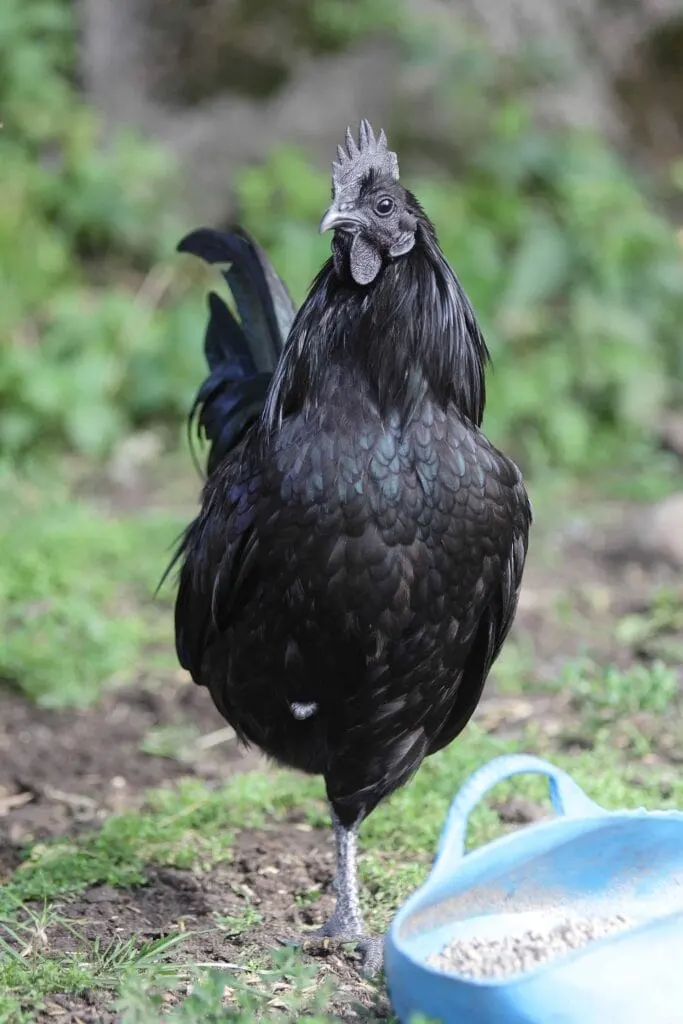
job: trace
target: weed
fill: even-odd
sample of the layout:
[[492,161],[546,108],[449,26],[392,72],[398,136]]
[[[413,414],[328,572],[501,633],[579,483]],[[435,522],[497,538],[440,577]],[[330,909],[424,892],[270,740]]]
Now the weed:
[[649,605],[644,611],[625,616],[617,625],[617,637],[621,642],[630,646],[639,654],[652,658],[658,658],[674,664],[679,664],[683,658],[683,593],[678,589],[670,587],[657,588],[653,595]]
[[[4,890],[1,901],[51,899],[100,883],[126,887],[144,882],[147,867],[154,864],[207,868],[229,858],[235,829],[261,827],[286,818],[293,809],[304,811],[310,824],[329,826],[321,781],[283,771],[240,774],[218,790],[196,780],[182,780],[178,785],[150,793],[144,811],[114,815],[105,821],[100,831],[74,840],[35,844]],[[425,874],[450,802],[462,780],[480,765],[497,754],[535,747],[526,742],[498,741],[473,725],[461,741],[425,762],[416,779],[375,812],[362,828],[362,872],[373,893],[373,910],[387,916],[400,899]],[[579,783],[596,799],[612,807],[660,798],[657,772],[649,771],[640,778],[636,792],[631,792],[617,754],[607,743],[590,752],[554,758],[560,765],[567,764]],[[497,835],[501,827],[496,813],[486,804],[473,813],[469,841],[474,846]],[[500,788],[547,801],[547,790],[536,780],[521,779]],[[669,802],[683,797],[683,781],[669,793]]]
[[[291,951],[273,951],[271,968],[253,972],[246,976],[213,970],[203,975],[193,987],[191,993],[169,1012],[166,1019],[175,1024],[218,1023],[251,1024],[254,1020],[276,1019],[284,1024],[295,1024],[304,1019],[311,1024],[333,1024],[336,1019],[325,1012],[334,996],[334,987],[329,980],[320,982],[315,967],[304,965]],[[119,1004],[122,1024],[157,1024],[164,1003],[163,996],[139,985],[125,989]]]
[[[8,1012],[35,1011],[43,1006],[45,997],[54,992],[76,994],[92,990],[118,991],[132,975],[148,984],[173,983],[178,976],[178,968],[168,960],[171,950],[186,938],[182,935],[168,936],[150,941],[141,941],[134,937],[103,943],[97,940],[90,944],[73,924],[60,915],[55,907],[45,907],[39,913],[18,905],[14,913],[0,917],[0,1019],[16,1019]],[[72,948],[51,950],[51,936],[58,931],[71,939]]]
[[587,658],[566,664],[558,684],[571,695],[579,709],[591,715],[598,715],[598,720],[619,716],[627,717],[642,711],[658,715],[664,715],[670,712],[678,697],[679,685],[676,671],[658,660],[650,665],[636,664],[624,672],[612,666],[599,666]]
[[[373,24],[400,36],[408,61],[429,62],[438,74],[435,103],[460,112],[458,173],[409,181],[437,225],[443,245],[470,294],[494,354],[498,372],[491,376],[487,430],[533,469],[549,466],[585,472],[628,460],[635,470],[622,475],[631,488],[664,487],[671,462],[656,455],[654,441],[659,409],[680,394],[681,356],[678,327],[683,309],[681,256],[673,231],[618,158],[601,140],[573,130],[538,132],[520,98],[529,82],[528,61],[502,60],[461,35],[451,38],[385,0],[365,0],[350,11],[338,0],[305,6],[307,30],[324,50],[338,49]],[[124,132],[100,146],[101,127],[74,87],[76,25],[70,7],[59,0],[4,0],[0,56],[5,71],[0,87],[0,108],[12,129],[3,146],[3,202],[0,230],[0,449],[15,456],[34,448],[70,448],[99,459],[138,424],[181,421],[202,375],[201,339],[205,324],[204,273],[193,261],[169,261],[181,230],[171,215],[174,182],[168,154]],[[243,168],[238,181],[242,218],[272,254],[298,300],[330,249],[314,230],[329,193],[329,174],[313,170],[298,151],[287,147],[260,167]],[[549,61],[534,60],[533,81],[548,80]],[[409,170],[410,145],[400,149]]]
[[[170,947],[123,941],[107,947],[92,946],[57,961],[40,948],[41,938],[54,925],[56,900],[100,882],[126,887],[144,882],[152,864],[172,864],[200,872],[229,857],[236,829],[268,826],[287,818],[293,808],[305,812],[308,823],[328,825],[320,782],[282,771],[237,776],[218,791],[193,780],[150,794],[145,809],[110,817],[99,832],[67,841],[34,844],[3,890],[0,911],[7,922],[17,920],[17,906],[41,898],[48,909],[31,925],[23,941],[34,943],[29,975],[15,956],[4,964],[9,992],[21,992],[31,981],[39,992],[74,990],[89,983],[118,990],[124,981],[123,1019],[147,1024],[165,1006],[171,1020],[216,1020],[220,1009],[226,1020],[267,1019],[317,1019],[329,1002],[318,1000],[317,982],[298,983],[300,964],[291,977],[286,969],[264,963],[263,949],[239,961],[240,972],[202,977],[185,999],[173,982],[173,971],[161,963]],[[456,745],[427,760],[413,782],[375,812],[365,824],[361,836],[362,901],[372,929],[385,929],[398,904],[425,879],[449,804],[463,778],[495,754],[520,749],[539,750],[532,733],[517,743],[501,742],[472,726]],[[607,807],[676,806],[683,802],[683,781],[655,765],[640,762],[624,765],[609,738],[598,738],[593,749],[569,756],[555,751],[552,760],[569,771],[594,799]],[[473,812],[468,838],[469,848],[500,834],[503,826],[490,800]],[[245,936],[260,920],[263,910],[247,905],[241,915],[218,915],[213,920],[228,938]],[[516,793],[548,806],[547,785],[535,778],[521,778],[498,786],[493,801]],[[13,924],[12,949],[20,948],[23,939]],[[195,976],[185,967],[175,975],[194,982]]]
[[76,22],[70,6],[58,0],[5,0],[2,11],[0,105],[7,130],[3,134],[3,197],[0,225],[0,450],[17,455],[36,448],[67,447],[97,457],[103,455],[138,421],[173,417],[176,421],[185,413],[201,368],[201,347],[186,344],[187,337],[201,337],[204,314],[202,297],[189,280],[163,265],[179,232],[166,213],[172,193],[168,155],[129,133],[109,134],[106,149],[101,146],[101,126],[75,86]]
[[0,641],[0,676],[45,706],[85,705],[97,698],[105,687],[126,683],[137,673],[140,651],[154,646],[165,649],[164,666],[173,666],[171,625],[163,594],[160,603],[153,598],[164,554],[179,531],[182,521],[164,513],[113,518],[67,496],[57,483],[50,492],[12,474],[0,475],[0,517],[4,525],[0,537],[0,616],[4,625]]
[[225,915],[214,913],[213,918],[217,928],[224,932],[227,937],[232,939],[243,934],[255,925],[260,924],[263,919],[261,914],[248,904],[240,915]]

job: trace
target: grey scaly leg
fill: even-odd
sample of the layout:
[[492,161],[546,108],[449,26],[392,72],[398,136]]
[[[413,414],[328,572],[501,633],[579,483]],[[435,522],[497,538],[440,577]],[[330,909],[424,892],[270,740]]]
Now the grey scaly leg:
[[361,913],[358,892],[357,865],[357,824],[347,828],[342,825],[332,810],[332,819],[335,837],[336,855],[336,875],[333,883],[336,895],[336,904],[332,917],[315,933],[321,937],[337,938],[342,941],[363,940],[357,945],[361,953],[364,972],[372,977],[382,967],[383,955],[383,939],[366,937],[364,924]]
[[336,903],[333,915],[317,933],[321,936],[350,940],[362,938],[366,934],[360,910],[357,875],[357,825],[347,829],[340,823],[336,815],[332,811],[332,819],[334,831],[336,852],[336,873],[333,885],[336,895]]

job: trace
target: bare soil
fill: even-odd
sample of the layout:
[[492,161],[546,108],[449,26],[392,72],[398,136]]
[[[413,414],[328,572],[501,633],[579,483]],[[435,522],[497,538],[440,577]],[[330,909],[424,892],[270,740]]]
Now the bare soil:
[[107,695],[97,707],[80,710],[56,711],[36,707],[19,694],[0,689],[0,866],[13,856],[12,850],[28,839],[76,833],[97,824],[106,814],[142,803],[144,791],[189,774],[217,781],[225,779],[232,771],[250,769],[261,763],[259,755],[244,750],[233,738],[212,747],[190,765],[168,757],[150,755],[142,750],[143,741],[153,727],[195,725],[204,736],[222,730],[225,725],[205,690],[185,681],[172,683],[162,689],[130,688]]
[[[0,689],[0,884],[20,860],[20,846],[32,837],[71,836],[94,827],[111,812],[141,804],[145,790],[189,775],[217,782],[262,763],[258,755],[244,752],[232,738],[213,746],[191,764],[143,752],[142,744],[151,727],[194,724],[203,736],[225,727],[206,692],[178,676],[161,690],[139,686],[107,695],[96,708],[64,712],[37,709],[18,694]],[[280,939],[300,936],[302,928],[320,923],[331,908],[332,836],[293,819],[269,830],[244,830],[237,835],[232,860],[208,873],[165,869],[152,873],[146,885],[125,891],[101,885],[64,904],[63,913],[89,940],[109,941],[134,934],[153,939],[180,930],[190,933],[181,953],[191,961],[234,964],[250,952],[274,947]],[[583,527],[558,534],[533,550],[515,633],[533,652],[532,682],[550,678],[565,659],[587,649],[618,664],[634,657],[615,642],[613,626],[618,616],[643,606],[655,586],[674,578],[666,566],[645,567],[606,549],[603,530]],[[510,696],[496,691],[495,678],[477,715],[481,724],[504,735],[523,728],[529,720],[561,723],[568,713],[562,695]],[[358,975],[353,960],[332,950],[316,949],[321,970],[333,974],[340,991],[336,1011],[342,1021],[385,1018],[389,1010],[374,988]],[[106,999],[95,993],[91,999],[54,996],[41,1020],[108,1022],[117,1019]],[[215,915],[238,915],[244,912],[245,895],[261,920],[237,935],[219,925]],[[517,823],[534,819],[539,809],[522,803],[498,808],[502,820]],[[69,931],[57,929],[49,938],[52,948],[68,950],[75,942]],[[319,889],[322,898],[310,907],[296,897]],[[557,613],[558,594],[572,607],[569,617]]]

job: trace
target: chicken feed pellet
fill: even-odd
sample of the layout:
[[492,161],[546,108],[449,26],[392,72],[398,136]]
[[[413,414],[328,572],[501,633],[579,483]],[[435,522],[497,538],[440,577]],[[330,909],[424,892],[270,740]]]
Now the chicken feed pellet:
[[609,917],[568,918],[544,929],[537,927],[515,935],[507,935],[501,938],[486,938],[458,939],[445,946],[441,952],[432,955],[426,960],[430,965],[444,972],[456,973],[469,978],[499,978],[528,971],[542,963],[608,935],[626,929],[631,923],[623,914]]

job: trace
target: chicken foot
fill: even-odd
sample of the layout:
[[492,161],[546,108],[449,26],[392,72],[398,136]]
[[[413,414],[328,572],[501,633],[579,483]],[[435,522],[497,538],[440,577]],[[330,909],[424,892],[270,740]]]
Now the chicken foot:
[[333,886],[336,896],[336,905],[331,918],[312,935],[321,938],[333,938],[342,942],[358,940],[358,949],[361,954],[363,970],[368,975],[372,976],[378,972],[383,963],[383,940],[378,937],[367,937],[361,912],[358,891],[357,862],[357,837],[358,823],[348,827],[343,826],[332,809],[332,819],[334,831],[336,852],[336,872]]

